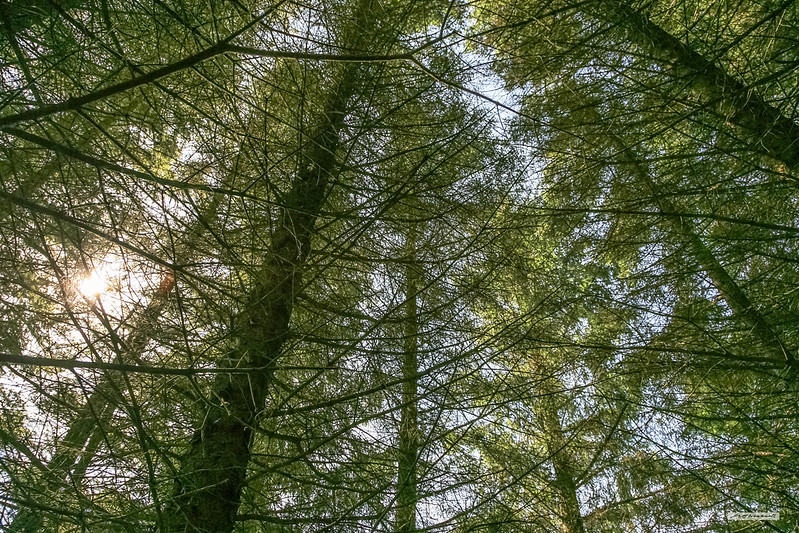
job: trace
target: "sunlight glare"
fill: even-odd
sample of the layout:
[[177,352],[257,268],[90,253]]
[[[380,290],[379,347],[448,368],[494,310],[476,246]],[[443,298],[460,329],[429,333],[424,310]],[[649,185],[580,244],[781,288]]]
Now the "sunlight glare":
[[78,291],[86,297],[96,297],[105,293],[108,287],[108,277],[98,270],[93,270],[91,275],[82,279],[78,284]]

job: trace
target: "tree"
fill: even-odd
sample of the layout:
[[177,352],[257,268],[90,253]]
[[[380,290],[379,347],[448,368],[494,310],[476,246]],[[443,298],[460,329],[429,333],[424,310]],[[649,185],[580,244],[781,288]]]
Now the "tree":
[[0,310],[2,527],[14,531],[631,531],[729,530],[724,513],[745,510],[780,510],[771,530],[788,530],[797,509],[795,475],[796,234],[796,6],[791,2],[626,1],[452,2],[184,2],[99,0],[11,2],[0,5]]

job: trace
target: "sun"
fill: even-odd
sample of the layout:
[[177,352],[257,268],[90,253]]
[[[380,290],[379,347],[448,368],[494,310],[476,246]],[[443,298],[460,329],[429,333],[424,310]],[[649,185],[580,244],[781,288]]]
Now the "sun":
[[103,294],[107,291],[109,283],[108,277],[103,273],[97,270],[93,270],[89,276],[82,279],[77,285],[78,290],[84,297],[97,297]]

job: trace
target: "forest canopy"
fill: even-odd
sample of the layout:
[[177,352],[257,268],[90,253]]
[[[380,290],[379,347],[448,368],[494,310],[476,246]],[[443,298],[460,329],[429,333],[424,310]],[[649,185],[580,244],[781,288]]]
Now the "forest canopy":
[[6,0],[0,4],[0,530],[11,532],[509,532],[697,532],[794,531],[799,524],[799,4],[791,0],[270,0]]

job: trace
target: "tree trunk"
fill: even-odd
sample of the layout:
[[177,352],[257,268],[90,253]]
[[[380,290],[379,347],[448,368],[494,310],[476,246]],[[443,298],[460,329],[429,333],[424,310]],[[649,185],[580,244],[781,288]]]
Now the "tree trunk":
[[418,307],[417,295],[419,274],[416,253],[416,229],[413,222],[408,231],[407,247],[408,251],[405,272],[406,281],[405,294],[404,340],[402,368],[402,402],[399,434],[397,495],[395,528],[396,532],[409,533],[416,531],[416,509],[418,497],[417,480],[417,466],[419,450],[418,405],[418,338],[419,330],[417,313]]
[[564,433],[554,396],[558,390],[549,383],[555,378],[547,378],[541,392],[540,412],[546,437],[546,445],[555,475],[554,487],[557,493],[563,532],[568,533],[585,533],[585,529],[577,495],[577,485],[573,467],[573,459],[570,454],[569,445]]
[[791,168],[799,168],[799,125],[761,97],[754,90],[725,72],[720,66],[704,57],[624,2],[616,0],[602,0],[585,8],[589,14],[614,25],[625,29],[629,38],[663,66],[663,71],[685,84],[686,88],[698,96],[702,104],[709,106],[724,120],[741,128],[752,138],[752,145],[757,144],[775,159],[781,161]]
[[762,345],[767,349],[774,360],[790,366],[796,366],[796,361],[793,355],[763,316],[752,303],[736,281],[728,272],[702,240],[695,229],[692,220],[678,215],[675,206],[666,198],[653,190],[660,210],[665,213],[677,231],[685,238],[697,260],[735,315],[742,319]]
[[[531,368],[541,377],[537,413],[542,423],[546,448],[556,477],[553,483],[560,511],[559,515],[564,533],[585,533],[582,515],[577,494],[578,487],[574,470],[574,460],[562,425],[556,399],[564,388],[556,376],[553,362],[547,361],[545,353],[529,355]],[[536,309],[537,306],[525,273],[517,272],[521,296],[525,309]]]
[[[91,461],[102,433],[108,425],[121,400],[119,393],[122,375],[116,371],[108,371],[101,378],[90,394],[85,405],[77,410],[76,416],[62,440],[57,445],[55,452],[46,465],[49,489],[54,491],[68,482],[80,456],[81,471],[85,471]],[[131,364],[139,359],[151,337],[153,328],[166,304],[175,282],[173,273],[168,273],[161,282],[153,298],[137,321],[127,342],[120,341],[117,362],[121,364]],[[31,507],[21,509],[9,527],[9,533],[16,532],[34,533],[43,527],[43,517],[41,511]]]
[[635,177],[649,188],[658,208],[671,223],[677,233],[683,236],[695,258],[735,315],[751,328],[752,332],[761,344],[767,349],[774,360],[793,367],[797,364],[793,355],[767,321],[752,303],[736,281],[727,271],[709,248],[705,244],[693,226],[693,221],[678,214],[679,210],[663,193],[640,162],[636,155],[616,136],[611,134],[615,147],[622,155],[626,165],[632,169]]
[[175,481],[174,497],[165,510],[161,530],[171,532],[228,532],[233,529],[250,455],[253,428],[265,402],[272,375],[270,369],[274,365],[289,330],[289,322],[297,293],[300,289],[302,268],[308,256],[315,222],[326,196],[329,179],[336,166],[336,152],[345,114],[345,105],[351,94],[353,77],[357,68],[354,63],[346,63],[326,105],[321,124],[304,149],[299,172],[287,197],[264,264],[244,308],[237,318],[238,349],[220,362],[220,366],[251,369],[248,373],[225,375],[220,373],[213,383],[211,398],[215,403],[208,409],[201,428],[197,430],[181,463],[180,471]]
[[[63,439],[59,442],[53,455],[46,465],[51,489],[55,490],[69,481],[78,484],[93,460],[96,451],[102,441],[104,430],[108,427],[115,412],[123,403],[119,393],[124,387],[122,373],[110,369],[101,377],[82,407],[78,409],[75,417]],[[116,362],[122,364],[135,364],[140,362],[171,293],[175,286],[175,276],[173,272],[165,272],[149,304],[136,319],[127,339],[115,339],[117,346]],[[23,509],[17,514],[8,531],[30,533],[41,530],[43,520],[42,513],[32,509]],[[183,249],[186,259],[193,245],[205,231],[205,227],[199,221],[185,238]],[[216,194],[200,215],[199,219],[214,219],[223,196]],[[95,314],[104,322],[105,316],[95,307]],[[108,332],[114,332],[109,324]]]

